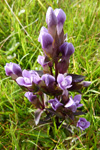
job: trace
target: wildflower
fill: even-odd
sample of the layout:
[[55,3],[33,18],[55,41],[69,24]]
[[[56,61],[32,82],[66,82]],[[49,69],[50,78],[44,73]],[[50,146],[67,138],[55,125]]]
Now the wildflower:
[[47,102],[51,103],[52,108],[56,111],[60,106],[63,106],[63,104],[59,102],[57,98],[53,99],[51,99]]
[[81,98],[81,94],[77,95],[75,95],[73,99],[75,103],[77,108],[83,106],[83,104],[80,104]]
[[67,103],[64,107],[69,109],[73,112],[75,112],[77,109],[76,105],[72,98],[70,97],[68,102]]
[[18,64],[10,62],[11,63],[6,63],[5,68],[4,66],[5,70],[7,76],[11,76],[13,74],[19,76],[23,75],[22,74],[22,71],[20,66]]
[[77,127],[78,127],[82,130],[84,130],[90,126],[90,122],[89,122],[84,118],[80,118],[77,123]]
[[70,88],[72,85],[71,86],[72,81],[72,77],[70,76],[66,76],[65,78],[63,74],[59,74],[57,78],[57,80],[59,87],[63,90]]
[[42,75],[41,79],[45,82],[46,86],[48,86],[52,84],[53,82],[54,84],[55,79],[52,75],[48,74],[43,74],[45,75]]
[[88,87],[91,83],[91,81],[83,81],[82,84],[84,87]]

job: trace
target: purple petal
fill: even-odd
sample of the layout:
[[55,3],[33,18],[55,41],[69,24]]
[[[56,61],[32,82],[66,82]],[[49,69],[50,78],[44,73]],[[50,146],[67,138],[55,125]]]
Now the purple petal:
[[56,111],[58,108],[58,107],[63,106],[63,104],[59,102],[57,98],[53,99],[52,99],[47,102],[51,103],[52,108]]
[[63,56],[66,56],[68,52],[68,42],[66,42],[62,44],[59,49],[60,49],[60,53],[61,52]]
[[26,96],[30,102],[34,102],[34,101],[37,97],[35,94],[34,96],[32,92],[26,92],[25,94],[25,98]]
[[81,94],[77,95],[75,95],[73,100],[76,102],[76,101],[80,102],[81,100]]
[[49,7],[46,14],[46,20],[48,27],[51,27],[53,25],[57,25],[57,19],[55,14],[52,8],[50,7]]
[[53,40],[52,36],[48,33],[43,33],[41,36],[41,44],[43,49],[48,49],[51,45],[52,47]]
[[31,78],[31,76],[30,72],[24,69],[22,73],[23,78],[24,77]]
[[62,9],[55,9],[54,12],[57,18],[57,22],[58,20],[57,24],[62,23],[63,25],[66,19],[66,15]]
[[13,63],[12,69],[14,74],[19,75],[17,76],[21,76],[22,75],[22,71],[20,66],[17,64]]
[[69,86],[72,82],[72,77],[70,76],[66,76],[65,79],[68,83]]
[[88,87],[91,83],[91,81],[83,81],[82,83],[84,87]]
[[32,84],[29,78],[23,77],[25,78],[21,77],[18,77],[16,80],[17,83],[22,86],[28,87],[32,86]]
[[72,98],[69,98],[69,100],[65,106],[65,107],[71,109],[74,113],[77,109],[77,108],[75,104],[75,103]]
[[51,75],[47,74],[43,74],[45,75],[42,75],[41,79],[44,81],[47,86],[48,86],[54,82],[55,80],[55,78]]
[[12,73],[13,75],[12,68],[8,66],[8,62],[5,67],[4,66],[5,70],[7,76],[11,76]]
[[48,33],[47,27],[46,29],[44,26],[43,26],[40,31],[39,38],[38,36],[38,40],[41,44],[41,33],[45,32]]
[[42,56],[39,55],[37,59],[37,62],[43,67],[44,62],[45,58],[46,57]]
[[64,75],[62,74],[58,74],[57,78],[57,82],[60,83],[64,80]]
[[68,51],[67,55],[71,56],[74,52],[75,51],[74,47],[72,43],[68,43]]

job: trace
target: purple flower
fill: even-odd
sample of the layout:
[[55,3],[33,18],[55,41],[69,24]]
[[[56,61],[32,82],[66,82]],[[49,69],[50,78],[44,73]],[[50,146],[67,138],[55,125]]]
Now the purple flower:
[[69,57],[73,54],[75,50],[73,45],[71,44],[73,43],[71,43],[66,42],[62,44],[59,49],[60,49],[61,52],[63,56],[68,57]]
[[34,96],[32,92],[26,92],[25,95],[25,97],[27,97],[29,101],[33,103],[37,98],[37,96],[35,94]]
[[19,76],[23,75],[22,74],[22,71],[20,66],[18,64],[10,62],[11,63],[6,63],[6,64],[5,68],[4,66],[5,70],[7,76],[11,76],[13,74]]
[[55,79],[52,75],[48,74],[43,74],[45,75],[42,75],[41,79],[45,82],[46,86],[48,86],[52,84],[55,80]]
[[70,76],[66,76],[65,78],[63,74],[59,74],[57,78],[57,80],[59,87],[63,90],[70,88],[72,85],[71,86],[72,81],[72,77]]
[[52,108],[56,111],[58,108],[58,107],[63,106],[63,104],[59,102],[57,98],[53,99],[52,99],[47,102],[51,103]]
[[31,71],[23,70],[22,75],[22,77],[18,77],[16,80],[17,83],[22,86],[28,87],[32,86],[33,83],[38,84],[41,80],[41,79],[36,71],[32,70]]
[[39,75],[36,71],[32,70],[28,72],[31,74],[32,82],[36,84],[39,84],[41,81],[41,79]]
[[90,126],[90,122],[89,122],[84,118],[80,118],[77,123],[77,127],[78,127],[82,130],[84,130]]
[[55,9],[54,12],[57,18],[57,32],[59,36],[62,31],[63,27],[63,25],[66,19],[66,15],[62,9]]
[[65,106],[65,108],[67,108],[71,110],[73,112],[75,112],[77,109],[76,105],[72,98],[70,96],[69,100]]
[[54,25],[57,25],[57,19],[55,14],[52,8],[50,7],[49,7],[46,14],[46,20],[48,27],[50,27]]
[[39,55],[37,59],[37,61],[43,68],[45,58],[46,57],[42,56]]
[[83,104],[80,104],[81,98],[81,94],[74,96],[73,100],[74,100],[75,103],[77,108],[83,106]]
[[82,84],[84,87],[88,87],[91,83],[91,81],[83,81]]
[[18,77],[16,80],[17,83],[22,86],[28,87],[32,86],[32,78],[30,72],[26,70],[23,70],[22,75],[22,77]]
[[42,28],[41,26],[40,34],[38,40],[40,43],[41,41],[41,33],[45,32],[48,33],[48,29],[43,26]]

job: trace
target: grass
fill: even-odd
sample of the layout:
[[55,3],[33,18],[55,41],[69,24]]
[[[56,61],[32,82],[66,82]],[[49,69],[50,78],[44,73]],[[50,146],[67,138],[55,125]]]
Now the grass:
[[[7,0],[1,1],[0,6],[0,73],[0,93],[1,97],[0,104],[0,149],[3,150],[16,150],[48,150],[46,149],[53,150],[51,149],[58,150],[84,150],[82,149],[91,150],[100,150],[100,5],[99,0],[79,0],[81,1],[75,0],[68,1],[60,0],[48,0],[25,0]],[[75,128],[71,134],[63,128],[57,128],[54,122],[53,132],[51,136],[50,124],[46,124],[43,126],[34,126],[34,113],[35,109],[30,103],[24,96],[24,93],[15,82],[12,81],[10,77],[6,77],[4,67],[7,62],[14,62],[20,64],[22,68],[31,69],[41,69],[36,60],[38,55],[38,54],[42,54],[42,50],[38,40],[39,33],[41,26],[47,26],[45,20],[45,16],[47,9],[50,5],[53,8],[61,8],[65,11],[66,15],[66,21],[64,25],[64,32],[68,34],[68,42],[72,42],[75,48],[75,54],[71,57],[69,71],[70,73],[74,73],[81,74],[86,76],[86,80],[92,81],[91,86],[82,90],[83,95],[82,98],[82,102],[85,107],[81,109],[86,112],[85,118],[91,123],[91,126],[83,132],[79,131]],[[23,12],[20,10],[24,10]]]

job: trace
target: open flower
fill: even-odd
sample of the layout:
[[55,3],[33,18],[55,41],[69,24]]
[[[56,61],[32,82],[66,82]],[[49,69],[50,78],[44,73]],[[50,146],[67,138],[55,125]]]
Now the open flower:
[[76,105],[72,98],[70,97],[68,102],[67,103],[64,107],[69,109],[73,112],[75,112],[77,109]]
[[84,118],[80,118],[77,123],[77,127],[78,127],[82,130],[84,130],[90,126],[90,122],[89,122]]
[[59,87],[63,90],[70,88],[72,85],[71,86],[72,81],[72,77],[70,76],[66,76],[65,78],[63,74],[59,74],[57,78],[57,80]]
[[51,103],[52,108],[56,111],[58,108],[58,107],[63,106],[63,104],[59,102],[57,98],[53,99],[52,99],[47,102]]
[[73,99],[75,103],[77,108],[83,106],[83,104],[80,104],[81,98],[81,94],[77,95],[75,95]]
[[11,76],[13,74],[19,76],[23,75],[22,74],[22,71],[20,66],[18,64],[10,62],[11,63],[6,63],[5,68],[4,66],[5,70],[7,76]]
[[23,70],[22,75],[22,77],[18,77],[16,80],[16,81],[20,86],[31,87],[33,83],[38,84],[41,80],[41,79],[36,71],[32,70],[31,71]]

